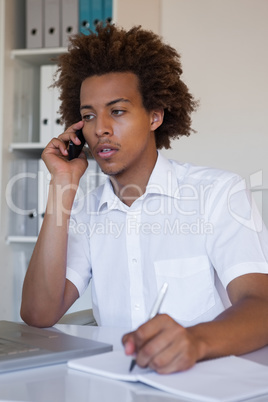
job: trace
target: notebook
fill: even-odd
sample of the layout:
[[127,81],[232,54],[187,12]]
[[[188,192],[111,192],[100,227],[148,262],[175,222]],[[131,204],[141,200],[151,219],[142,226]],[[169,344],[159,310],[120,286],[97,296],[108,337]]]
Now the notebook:
[[185,371],[168,375],[161,375],[149,369],[142,369],[136,366],[130,374],[129,368],[132,357],[124,355],[124,351],[113,351],[101,355],[71,360],[67,363],[69,368],[107,377],[116,380],[141,382],[150,386],[170,393],[189,400],[201,402],[235,402],[262,395],[268,394],[268,367],[262,365],[239,357],[231,356],[200,362],[190,369]]
[[65,362],[72,358],[92,355],[105,352],[112,350],[112,345],[104,343],[65,334],[55,328],[43,329],[31,327],[25,324],[6,321],[0,321],[0,373],[17,370]]

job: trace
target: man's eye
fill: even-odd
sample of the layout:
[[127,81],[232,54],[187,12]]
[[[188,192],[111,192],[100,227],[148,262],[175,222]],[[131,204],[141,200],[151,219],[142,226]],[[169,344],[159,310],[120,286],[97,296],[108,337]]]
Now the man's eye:
[[94,117],[94,115],[92,114],[87,114],[89,115],[85,115],[81,118],[85,121],[89,121],[93,119]]
[[118,115],[116,116],[121,115],[125,112],[122,110],[116,110],[118,109],[112,111],[113,116],[114,115]]

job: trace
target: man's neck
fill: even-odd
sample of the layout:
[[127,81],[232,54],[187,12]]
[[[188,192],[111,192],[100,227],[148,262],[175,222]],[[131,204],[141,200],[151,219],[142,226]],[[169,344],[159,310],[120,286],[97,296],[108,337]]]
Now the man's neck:
[[132,206],[133,202],[144,194],[152,172],[154,168],[157,158],[157,153],[154,160],[150,166],[146,166],[143,170],[141,175],[140,169],[138,174],[135,174],[135,170],[131,175],[125,176],[123,173],[122,175],[110,176],[110,179],[115,193],[120,200],[128,206]]

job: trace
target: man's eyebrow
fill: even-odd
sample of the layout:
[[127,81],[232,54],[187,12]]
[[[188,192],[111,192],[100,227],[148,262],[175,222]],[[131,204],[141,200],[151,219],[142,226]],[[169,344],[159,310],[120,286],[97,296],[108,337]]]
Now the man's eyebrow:
[[128,99],[124,98],[120,98],[113,100],[107,103],[106,106],[110,106],[117,103],[122,102],[126,102],[130,103],[130,101]]
[[[124,98],[119,98],[114,100],[113,100],[109,102],[105,105],[106,107],[109,106],[113,105],[120,102],[125,102],[130,103],[130,101],[128,99]],[[84,109],[94,109],[92,105],[81,105],[80,110],[80,111]]]

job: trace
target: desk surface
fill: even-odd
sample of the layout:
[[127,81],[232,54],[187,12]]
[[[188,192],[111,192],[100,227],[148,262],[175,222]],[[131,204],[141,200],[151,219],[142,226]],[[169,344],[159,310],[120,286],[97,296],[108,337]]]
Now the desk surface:
[[[110,380],[105,378],[99,377],[68,369],[66,365],[56,365],[47,367],[26,370],[0,375],[0,402],[4,401],[35,402],[127,402],[159,402],[184,401],[184,400],[147,386],[140,383],[130,383]],[[106,328],[83,326],[57,325],[57,328],[69,334],[92,339],[113,344],[115,350],[122,349],[121,338],[125,331],[117,328]],[[246,358],[264,364],[268,366],[268,346],[256,352],[243,356]],[[267,394],[266,396],[249,400],[252,402],[267,402]]]

